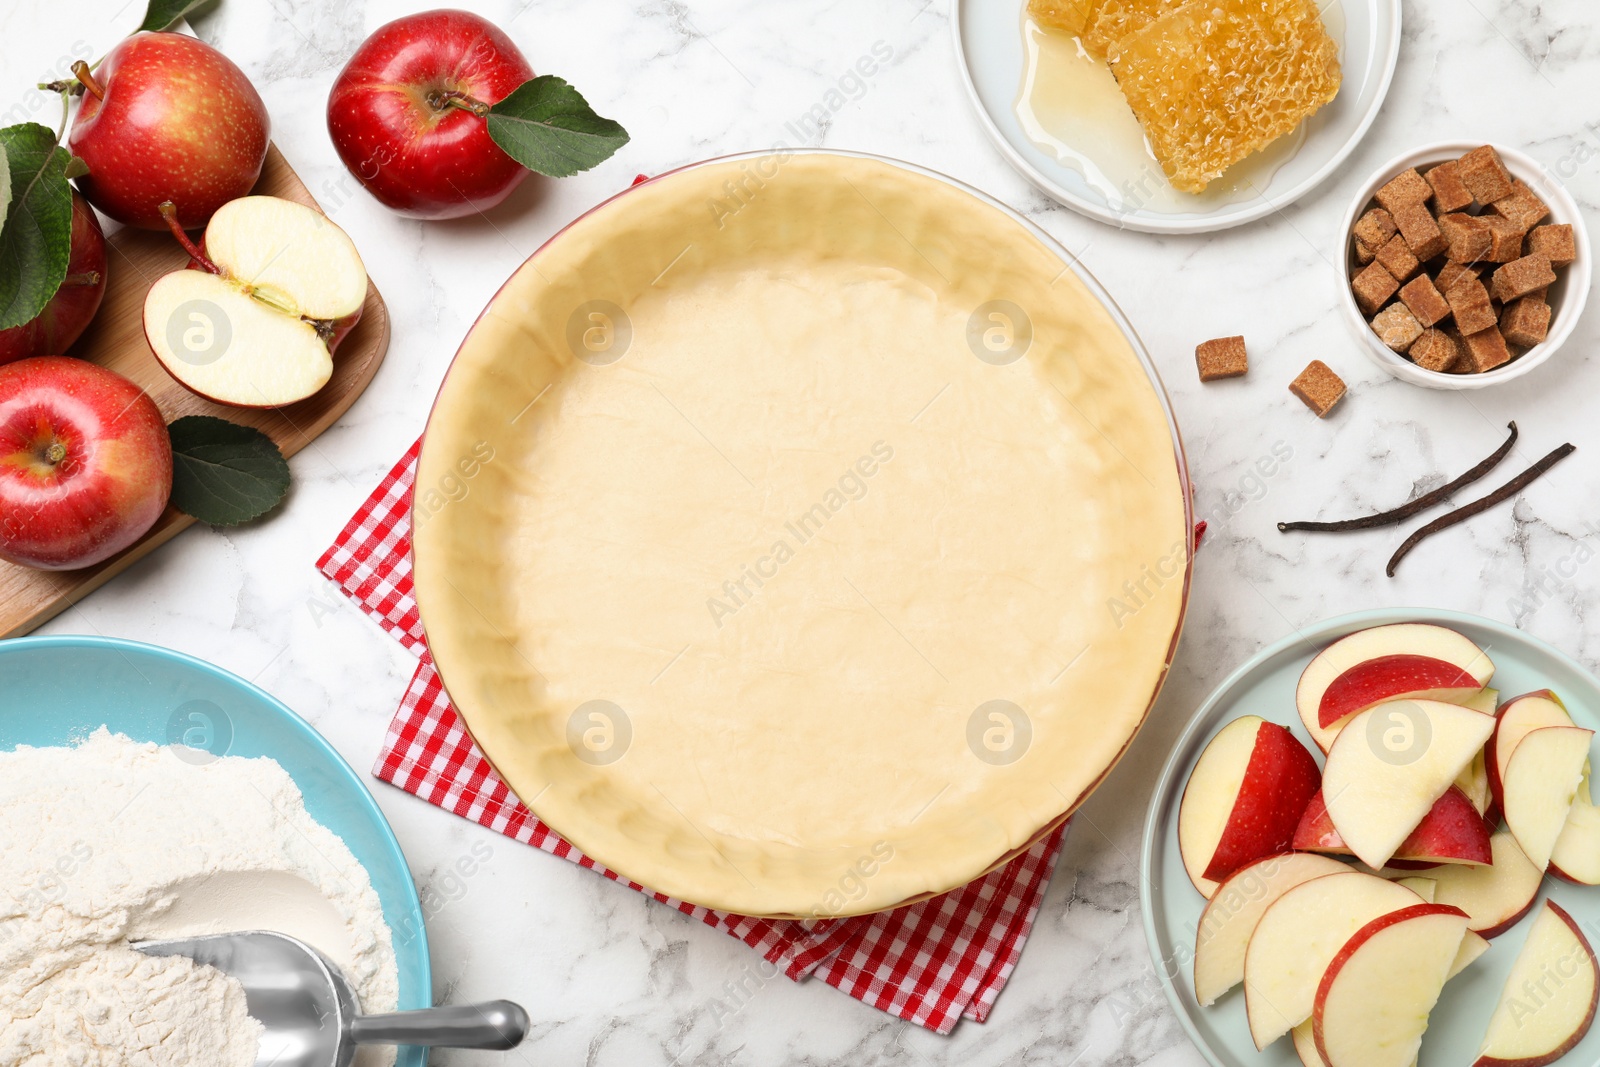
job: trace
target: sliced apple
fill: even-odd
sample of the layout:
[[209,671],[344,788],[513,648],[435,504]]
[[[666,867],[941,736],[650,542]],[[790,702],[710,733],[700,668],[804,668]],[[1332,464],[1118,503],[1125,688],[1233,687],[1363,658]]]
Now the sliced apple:
[[1600,971],[1593,949],[1571,916],[1554,902],[1547,900],[1509,974],[1475,1067],[1542,1067],[1559,1059],[1581,1042],[1592,1025],[1600,998]]
[[1287,729],[1254,716],[1245,716],[1226,725],[1210,742],[1191,773],[1180,808],[1178,833],[1180,853],[1193,884],[1209,900],[1222,880],[1257,859],[1287,851],[1300,815],[1321,780],[1315,760]]
[[1487,686],[1495,670],[1491,660],[1473,641],[1450,629],[1431,624],[1396,624],[1370,628],[1344,637],[1319,653],[1306,668],[1297,686],[1296,703],[1302,722],[1323,752],[1329,751],[1334,737],[1348,718],[1380,703],[1401,698],[1417,698],[1458,702],[1473,698]]
[[1529,861],[1542,870],[1550,863],[1554,848],[1566,825],[1587,765],[1595,732],[1571,725],[1536,729],[1520,739],[1507,766],[1503,786],[1506,823]]
[[1467,931],[1468,916],[1459,909],[1439,904],[1421,904],[1374,919],[1350,938],[1329,965],[1317,990],[1313,1029],[1319,1054],[1330,1067],[1409,1067],[1416,1062],[1429,1016],[1443,989]]
[[1470,929],[1486,938],[1494,938],[1516,924],[1532,906],[1538,894],[1543,878],[1542,869],[1534,866],[1522,852],[1510,831],[1503,830],[1491,835],[1492,866],[1447,865],[1439,867],[1428,875],[1436,881],[1435,902],[1456,906],[1467,912],[1470,918]]
[[227,203],[213,215],[206,228],[203,250],[192,245],[180,229],[174,231],[193,257],[189,268],[160,277],[147,292],[142,316],[146,339],[159,362],[178,382],[204,398],[235,406],[266,408],[287,405],[316,393],[332,377],[332,352],[360,316],[367,289],[367,273],[354,245],[341,229],[312,208],[276,197],[248,196]]
[[1457,778],[1455,785],[1466,795],[1480,815],[1487,819],[1493,802],[1487,767],[1487,747],[1478,753]]
[[1372,868],[1382,868],[1483,746],[1494,729],[1494,719],[1457,705],[1431,700],[1403,700],[1378,705],[1355,716],[1336,739],[1327,759],[1323,784],[1329,815],[1344,841],[1361,860]]
[[1402,885],[1416,893],[1427,903],[1434,903],[1438,884],[1433,879],[1416,876],[1396,878],[1396,883]]
[[1309,1019],[1292,1029],[1291,1034],[1296,1053],[1304,1067],[1328,1067],[1316,1047],[1313,1019]]
[[1452,979],[1464,971],[1474,962],[1490,949],[1490,942],[1480,935],[1469,930],[1463,939],[1455,961],[1452,965],[1448,978]]
[[1575,725],[1562,701],[1552,690],[1542,690],[1512,699],[1499,708],[1496,715],[1496,729],[1485,749],[1489,779],[1495,809],[1503,812],[1503,781],[1506,768],[1517,744],[1529,733],[1536,729]]
[[1353,870],[1315,878],[1285,892],[1262,913],[1248,944],[1245,963],[1246,1010],[1253,1040],[1261,1050],[1312,1016],[1319,981],[1328,965],[1348,939],[1374,918],[1407,907],[1424,903],[1418,895],[1401,885]]
[[1600,809],[1594,805],[1591,794],[1590,769],[1586,767],[1583,780],[1579,788],[1566,825],[1556,843],[1549,868],[1550,872],[1567,881],[1584,885],[1600,885]]
[[1262,914],[1288,890],[1320,876],[1349,872],[1348,866],[1334,859],[1307,853],[1288,853],[1264,858],[1244,867],[1222,882],[1202,913],[1197,932],[1194,971],[1196,996],[1200,1004],[1207,1007],[1243,980],[1248,943]]
[[[1452,785],[1434,804],[1418,825],[1401,844],[1390,861],[1390,866],[1415,865],[1428,869],[1439,863],[1486,864],[1492,862],[1489,828],[1474,805],[1458,787]],[[1319,791],[1309,803],[1293,838],[1294,849],[1336,855],[1353,855],[1329,816],[1323,794]]]

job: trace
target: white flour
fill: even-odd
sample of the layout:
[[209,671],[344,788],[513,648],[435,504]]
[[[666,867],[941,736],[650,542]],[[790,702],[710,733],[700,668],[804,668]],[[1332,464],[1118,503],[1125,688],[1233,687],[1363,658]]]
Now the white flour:
[[[129,940],[187,936],[241,929],[275,929],[302,938],[335,960],[355,984],[365,1013],[395,1010],[398,976],[391,938],[369,878],[341,839],[310,818],[297,787],[275,760],[228,757],[196,765],[157,745],[136,743],[101,729],[75,748],[19,748],[0,757],[0,1063],[8,1067],[253,1067],[261,1027],[246,1014],[242,988],[232,979],[182,958],[152,959],[128,947]],[[393,1050],[364,1049],[360,1064],[393,1063]]]

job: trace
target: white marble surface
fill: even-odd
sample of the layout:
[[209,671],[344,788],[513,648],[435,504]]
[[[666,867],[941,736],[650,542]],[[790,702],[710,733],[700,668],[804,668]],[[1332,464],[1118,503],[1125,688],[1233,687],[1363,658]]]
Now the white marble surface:
[[[940,1038],[893,1020],[820,984],[769,980],[732,1016],[712,1009],[756,958],[737,942],[562,861],[516,844],[374,781],[373,786],[436,910],[429,927],[439,999],[510,996],[529,1005],[537,1027],[520,1055],[437,1053],[436,1064],[1002,1064],[1200,1064],[1155,985],[1138,915],[1137,845],[1151,782],[1186,716],[1239,660],[1298,626],[1347,610],[1412,603],[1460,609],[1511,622],[1596,665],[1600,640],[1582,621],[1600,602],[1594,466],[1600,430],[1589,411],[1600,386],[1595,313],[1558,357],[1527,379],[1482,393],[1431,393],[1388,379],[1361,354],[1336,315],[1335,227],[1348,197],[1374,167],[1420,141],[1462,137],[1521,146],[1565,178],[1589,216],[1600,206],[1600,59],[1588,0],[1406,0],[1401,67],[1381,118],[1341,173],[1301,203],[1262,223],[1214,236],[1163,238],[1113,231],[1050,203],[1011,172],[981,133],[954,68],[947,0],[528,0],[490,0],[472,5],[507,29],[539,71],[563,74],[634,136],[617,158],[560,185],[534,180],[487,219],[429,225],[395,217],[359,190],[338,162],[323,125],[324,100],[339,66],[368,31],[428,0],[224,0],[194,24],[247,71],[267,101],[281,150],[362,250],[393,315],[393,343],[377,381],[340,423],[294,461],[295,491],[280,515],[235,532],[194,528],[47,627],[45,633],[99,633],[175,646],[254,680],[311,718],[359,771],[368,769],[415,662],[329,587],[312,565],[362,499],[416,436],[448,360],[488,295],[549,233],[632,178],[707,156],[772,145],[880,40],[895,56],[810,142],[889,154],[945,171],[1016,205],[1080,256],[1136,324],[1162,370],[1186,440],[1200,510],[1213,524],[1197,563],[1188,628],[1166,689],[1136,747],[1080,817],[1021,963],[990,1022]],[[1498,444],[1508,419],[1520,419],[1522,465],[1568,438],[1582,450],[1521,501],[1436,539],[1389,581],[1381,572],[1395,533],[1312,540],[1276,533],[1274,521],[1389,505],[1464,469]],[[142,0],[14,1],[0,15],[0,110],[28,105],[25,89],[77,43],[99,55],[138,21]],[[1196,341],[1241,331],[1250,339],[1253,371],[1245,380],[1200,386],[1191,357]],[[1322,358],[1350,381],[1350,395],[1334,416],[1319,423],[1284,387],[1309,359]],[[466,881],[445,873],[486,842],[493,856]],[[1294,456],[1264,480],[1252,468],[1282,441]]]

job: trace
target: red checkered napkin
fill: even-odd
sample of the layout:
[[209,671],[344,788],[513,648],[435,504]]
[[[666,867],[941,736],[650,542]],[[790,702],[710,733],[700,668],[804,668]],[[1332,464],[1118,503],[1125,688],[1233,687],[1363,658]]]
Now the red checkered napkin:
[[472,742],[450,704],[428,652],[413,593],[410,553],[410,505],[420,440],[399,461],[318,562],[318,569],[421,660],[389,731],[373,774],[434,804],[511,837],[591,869],[744,941],[794,981],[814,976],[872,1006],[943,1035],[962,1017],[984,1022],[1017,962],[1058,858],[1066,827],[1059,828],[1009,864],[966,886],[920,904],[873,915],[809,923],[761,919],[708,910],[651,891],[601,867],[565,841],[520,804]]

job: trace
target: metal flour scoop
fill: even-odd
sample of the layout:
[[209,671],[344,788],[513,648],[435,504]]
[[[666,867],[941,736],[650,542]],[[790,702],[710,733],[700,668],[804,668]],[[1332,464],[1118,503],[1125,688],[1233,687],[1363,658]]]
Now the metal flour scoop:
[[185,956],[230,975],[244,986],[249,1014],[264,1025],[256,1067],[349,1067],[359,1045],[410,1045],[493,1050],[514,1049],[523,1039],[531,1023],[525,1009],[506,1000],[370,1016],[360,1016],[354,991],[342,971],[313,948],[293,938],[275,932],[255,931],[134,944],[134,948],[150,956]]

